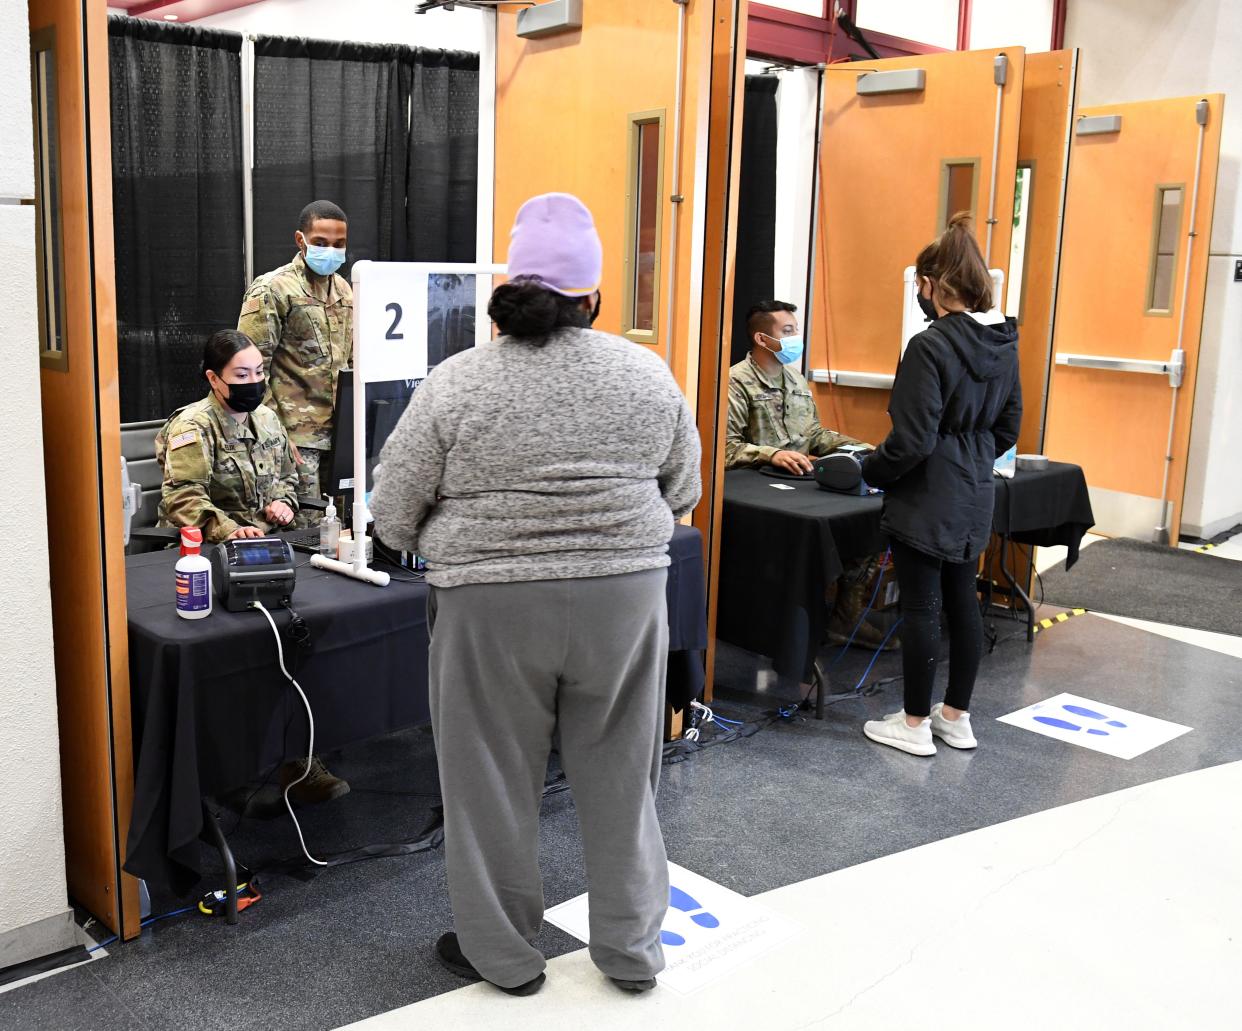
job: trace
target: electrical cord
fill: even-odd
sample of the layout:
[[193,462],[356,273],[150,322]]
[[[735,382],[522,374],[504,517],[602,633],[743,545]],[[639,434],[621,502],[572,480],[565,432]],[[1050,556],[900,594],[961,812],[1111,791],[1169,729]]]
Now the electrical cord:
[[406,576],[396,576],[390,573],[390,579],[399,582],[415,584],[426,584],[425,573],[412,570],[401,562],[395,553],[377,541],[374,545],[374,554],[377,560],[382,561],[399,570],[410,575]]
[[857,634],[877,600],[880,587],[883,581],[883,569],[887,566],[891,553],[891,546],[886,551],[880,569],[875,578],[875,585],[870,599],[855,625],[849,637],[829,666],[830,670],[838,664],[852,645]]
[[[312,635],[309,627],[301,615],[294,610],[286,598],[284,605],[291,617],[288,629],[289,636],[294,647],[290,664],[295,675],[299,672],[303,655],[310,651]],[[279,763],[270,769],[259,784],[251,790],[236,813],[235,819],[225,837],[229,837],[237,831],[251,803],[257,795],[272,783],[273,778],[284,765]],[[287,753],[289,733],[296,710],[291,706],[282,733],[282,751]]]
[[880,644],[877,648],[871,660],[859,681],[852,692],[856,694],[861,691],[868,676],[892,635],[901,624],[902,618],[899,617],[888,630]]
[[309,736],[307,757],[305,769],[300,777],[286,785],[283,795],[286,806],[297,832],[303,853],[312,864],[326,867],[328,864],[312,856],[307,848],[301,826],[293,809],[289,796],[290,790],[309,776],[314,755],[314,721],[313,712],[306,694],[285,666],[283,644],[279,630],[271,614],[263,604],[256,599],[251,603],[253,608],[259,611],[264,615],[271,627],[276,641],[278,660],[281,671],[297,691],[303,702],[308,718]]

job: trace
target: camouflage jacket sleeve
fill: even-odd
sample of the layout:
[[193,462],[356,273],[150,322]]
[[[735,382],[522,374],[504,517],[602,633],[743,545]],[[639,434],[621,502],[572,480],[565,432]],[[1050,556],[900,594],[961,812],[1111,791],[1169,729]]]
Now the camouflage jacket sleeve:
[[750,400],[741,384],[731,382],[729,388],[725,451],[726,469],[767,465],[780,448],[757,445],[749,442],[746,437],[749,420]]
[[173,526],[196,526],[202,528],[205,542],[217,543],[230,537],[241,525],[213,503],[209,491],[214,461],[211,442],[201,429],[188,423],[174,424],[169,429],[163,461],[162,507],[164,518]]
[[[252,284],[244,297],[237,328],[251,339],[264,357],[265,376],[270,383],[273,356],[281,338],[281,319],[273,293],[265,281],[259,280]],[[269,389],[267,400],[271,405],[271,393]]]
[[808,435],[809,454],[818,456],[827,454],[839,447],[846,444],[855,444],[860,442],[850,436],[826,428],[818,424]]
[[278,494],[278,498],[287,502],[296,513],[299,509],[297,494],[297,488],[299,480],[295,461],[293,457],[292,445],[287,441],[283,452],[279,485],[278,489],[283,489],[283,494]]

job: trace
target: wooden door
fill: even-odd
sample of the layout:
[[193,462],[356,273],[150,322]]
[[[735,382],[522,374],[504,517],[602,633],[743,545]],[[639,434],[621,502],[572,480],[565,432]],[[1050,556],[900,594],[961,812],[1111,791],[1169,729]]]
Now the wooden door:
[[[1079,110],[1072,143],[1054,341],[1055,363],[1050,389],[1045,450],[1050,457],[1084,466],[1100,533],[1177,542],[1188,451],[1223,113],[1223,95],[1206,95]],[[1173,359],[1180,343],[1185,358],[1179,386]]]
[[[941,230],[947,216],[964,207],[974,210],[980,246],[987,246],[989,207],[994,212],[990,248],[990,267],[1008,269],[1024,65],[1023,48],[1009,48],[831,65],[825,72],[821,187],[809,333],[809,370],[823,423],[875,444],[888,433],[888,390],[901,350],[903,271]],[[861,96],[864,73],[924,72],[922,88]],[[1003,55],[1006,65],[1003,85],[996,82],[996,62]],[[837,386],[826,382],[830,373],[846,372]]]
[[37,196],[44,305],[41,314],[41,394],[68,882],[71,895],[116,933],[130,939],[140,933],[137,882],[121,871],[133,786],[120,474],[106,6],[66,0],[29,0],[39,178]]
[[1019,453],[1040,453],[1042,446],[1052,347],[1052,328],[1065,198],[1066,174],[1078,63],[1077,51],[1066,50],[1027,55],[1025,61],[1011,243],[1003,310],[1017,320],[1024,410],[1018,446]]

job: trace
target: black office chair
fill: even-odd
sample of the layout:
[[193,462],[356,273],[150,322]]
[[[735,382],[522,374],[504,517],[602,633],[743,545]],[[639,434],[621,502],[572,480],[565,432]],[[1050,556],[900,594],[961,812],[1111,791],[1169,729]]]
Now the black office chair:
[[155,456],[155,437],[165,420],[155,420],[121,424],[122,479],[123,501],[127,519],[126,554],[138,554],[166,547],[176,539],[176,530],[168,531],[156,527],[164,472]]

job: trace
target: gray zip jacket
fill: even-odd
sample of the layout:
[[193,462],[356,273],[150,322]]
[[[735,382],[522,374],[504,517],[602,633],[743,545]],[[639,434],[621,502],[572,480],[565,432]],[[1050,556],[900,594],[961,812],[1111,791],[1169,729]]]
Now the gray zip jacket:
[[590,330],[564,329],[551,334],[541,346],[502,337],[452,356],[437,367],[420,386],[381,454],[381,470],[371,503],[376,535],[386,545],[421,555],[428,563],[427,582],[437,587],[616,575],[668,566],[667,548],[675,521],[691,511],[700,498],[700,443],[691,413],[670,371],[658,356],[622,338]]

